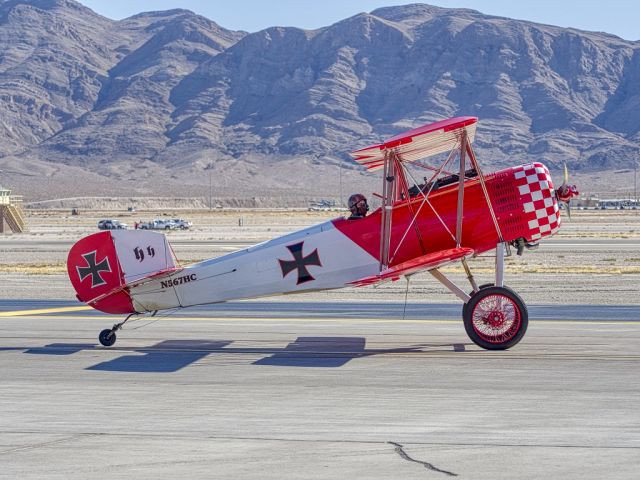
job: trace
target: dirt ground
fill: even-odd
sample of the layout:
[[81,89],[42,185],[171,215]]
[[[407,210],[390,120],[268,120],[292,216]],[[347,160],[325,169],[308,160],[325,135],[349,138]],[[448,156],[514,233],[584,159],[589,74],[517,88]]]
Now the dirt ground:
[[[221,255],[343,214],[336,211],[311,212],[303,210],[205,210],[119,212],[83,212],[78,216],[71,216],[69,211],[42,210],[28,211],[29,233],[0,235],[0,299],[31,299],[74,300],[74,292],[66,276],[66,255],[74,241],[97,230],[98,219],[115,218],[132,225],[137,221],[158,218],[184,218],[195,223],[191,230],[166,232],[182,265]],[[559,234],[543,242],[538,250],[528,251],[521,257],[514,255],[506,260],[506,283],[513,288],[529,303],[556,304],[640,304],[640,211],[574,211],[571,223],[565,220]],[[372,302],[404,302],[407,283],[403,280],[377,287],[351,288],[286,297],[286,301],[318,300]],[[426,272],[411,278],[407,298],[408,302],[453,302],[458,301]],[[488,256],[471,260],[470,264],[480,283],[491,282],[494,258]],[[459,286],[468,285],[459,266],[451,266],[444,269]],[[273,297],[274,301],[283,301],[283,297]]]

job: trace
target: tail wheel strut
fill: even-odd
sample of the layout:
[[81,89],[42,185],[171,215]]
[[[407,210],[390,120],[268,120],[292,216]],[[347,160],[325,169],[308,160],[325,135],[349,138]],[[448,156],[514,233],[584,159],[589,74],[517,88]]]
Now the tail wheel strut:
[[111,346],[115,343],[117,338],[115,332],[122,328],[122,326],[133,316],[138,314],[133,312],[132,314],[128,315],[124,321],[113,325],[112,329],[105,329],[100,332],[98,337],[99,341],[102,345],[107,347]]

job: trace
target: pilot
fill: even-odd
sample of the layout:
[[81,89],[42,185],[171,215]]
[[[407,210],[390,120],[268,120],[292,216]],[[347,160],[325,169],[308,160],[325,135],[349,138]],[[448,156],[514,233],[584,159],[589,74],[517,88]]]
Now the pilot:
[[358,193],[350,196],[348,200],[348,206],[351,213],[349,220],[352,220],[364,218],[369,210],[369,208],[366,197],[363,195]]

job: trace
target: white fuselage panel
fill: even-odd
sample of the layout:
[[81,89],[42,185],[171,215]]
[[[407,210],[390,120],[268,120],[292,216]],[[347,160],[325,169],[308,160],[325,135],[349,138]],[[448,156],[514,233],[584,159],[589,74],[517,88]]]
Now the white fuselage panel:
[[189,266],[170,277],[155,280],[130,289],[135,309],[140,312],[221,302],[228,300],[316,290],[340,288],[352,281],[379,273],[379,262],[335,228],[332,222],[327,222],[250,247],[246,249]]

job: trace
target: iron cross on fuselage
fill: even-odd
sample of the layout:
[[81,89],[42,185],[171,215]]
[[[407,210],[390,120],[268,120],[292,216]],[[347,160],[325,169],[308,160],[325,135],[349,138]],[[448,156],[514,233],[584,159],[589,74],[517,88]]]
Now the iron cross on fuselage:
[[297,285],[314,280],[314,278],[307,269],[307,266],[315,265],[316,266],[322,266],[317,249],[315,249],[312,253],[305,257],[303,255],[303,249],[304,241],[296,244],[287,246],[287,248],[293,256],[295,260],[283,260],[279,259],[280,266],[282,270],[283,278],[287,276],[292,271],[297,269],[298,273]]

